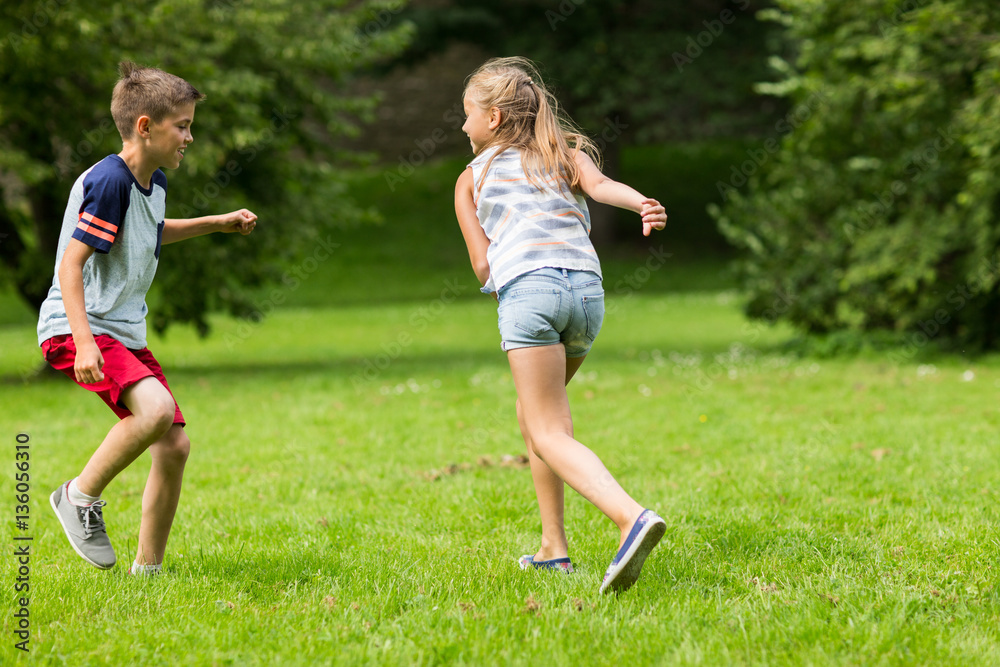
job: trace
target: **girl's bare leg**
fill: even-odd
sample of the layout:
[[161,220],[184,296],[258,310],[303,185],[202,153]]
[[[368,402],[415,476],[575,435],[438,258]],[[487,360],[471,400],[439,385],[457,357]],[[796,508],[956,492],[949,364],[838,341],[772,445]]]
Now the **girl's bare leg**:
[[582,359],[566,359],[564,345],[521,348],[509,351],[508,356],[518,396],[519,420],[528,449],[543,526],[543,543],[536,559],[543,560],[565,556],[567,551],[563,520],[563,491],[560,479],[591,502],[619,527],[621,544],[644,509],[625,492],[594,453],[574,439],[572,420],[565,385],[582,363]]

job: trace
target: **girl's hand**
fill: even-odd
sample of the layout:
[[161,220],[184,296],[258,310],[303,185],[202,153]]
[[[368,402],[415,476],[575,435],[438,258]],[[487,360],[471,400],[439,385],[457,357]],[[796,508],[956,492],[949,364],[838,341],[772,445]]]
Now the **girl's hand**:
[[647,198],[640,203],[642,207],[640,213],[642,219],[644,236],[650,236],[652,229],[661,230],[665,228],[667,217],[664,207],[655,199]]

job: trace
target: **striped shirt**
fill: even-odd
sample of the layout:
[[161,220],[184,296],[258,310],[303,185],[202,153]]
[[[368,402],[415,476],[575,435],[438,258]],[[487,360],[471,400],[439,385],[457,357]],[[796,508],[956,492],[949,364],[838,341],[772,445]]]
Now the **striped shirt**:
[[590,239],[590,216],[584,196],[572,193],[564,180],[549,174],[535,178],[541,189],[529,181],[522,167],[520,150],[508,149],[494,159],[487,173],[483,173],[487,163],[497,149],[493,148],[484,151],[468,165],[473,169],[473,193],[479,221],[491,243],[486,252],[491,275],[482,289],[484,293],[497,292],[513,279],[528,272],[546,267],[588,271],[601,275],[600,263]]
[[89,324],[94,336],[108,334],[132,350],[146,347],[146,295],[156,271],[163,233],[167,182],[163,171],[154,171],[149,190],[141,186],[120,156],[110,155],[83,173],[73,185],[65,211],[58,247],[53,282],[40,310],[37,332],[39,345],[53,336],[71,333],[59,283],[58,272],[62,257],[72,238],[94,248],[95,252],[83,266],[84,300]]

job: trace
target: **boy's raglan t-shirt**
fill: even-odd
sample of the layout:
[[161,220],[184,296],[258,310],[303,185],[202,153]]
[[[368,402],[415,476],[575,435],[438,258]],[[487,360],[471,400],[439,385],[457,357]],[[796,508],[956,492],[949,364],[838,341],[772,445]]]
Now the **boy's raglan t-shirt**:
[[74,183],[65,212],[60,235],[52,285],[41,307],[37,331],[39,345],[53,336],[71,334],[59,283],[58,269],[70,239],[75,239],[96,249],[83,268],[84,293],[89,324],[94,335],[108,334],[133,350],[146,347],[146,295],[154,277],[159,257],[165,214],[166,178],[161,170],[154,171],[149,190],[141,186],[119,155],[110,155],[84,172]]

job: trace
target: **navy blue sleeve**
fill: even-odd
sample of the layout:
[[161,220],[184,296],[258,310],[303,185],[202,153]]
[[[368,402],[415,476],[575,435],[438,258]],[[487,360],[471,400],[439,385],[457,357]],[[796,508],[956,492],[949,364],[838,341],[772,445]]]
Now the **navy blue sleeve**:
[[72,237],[94,248],[96,252],[108,254],[114,242],[127,210],[132,183],[124,178],[120,168],[110,160],[105,160],[94,167],[84,180],[84,192],[77,225]]

